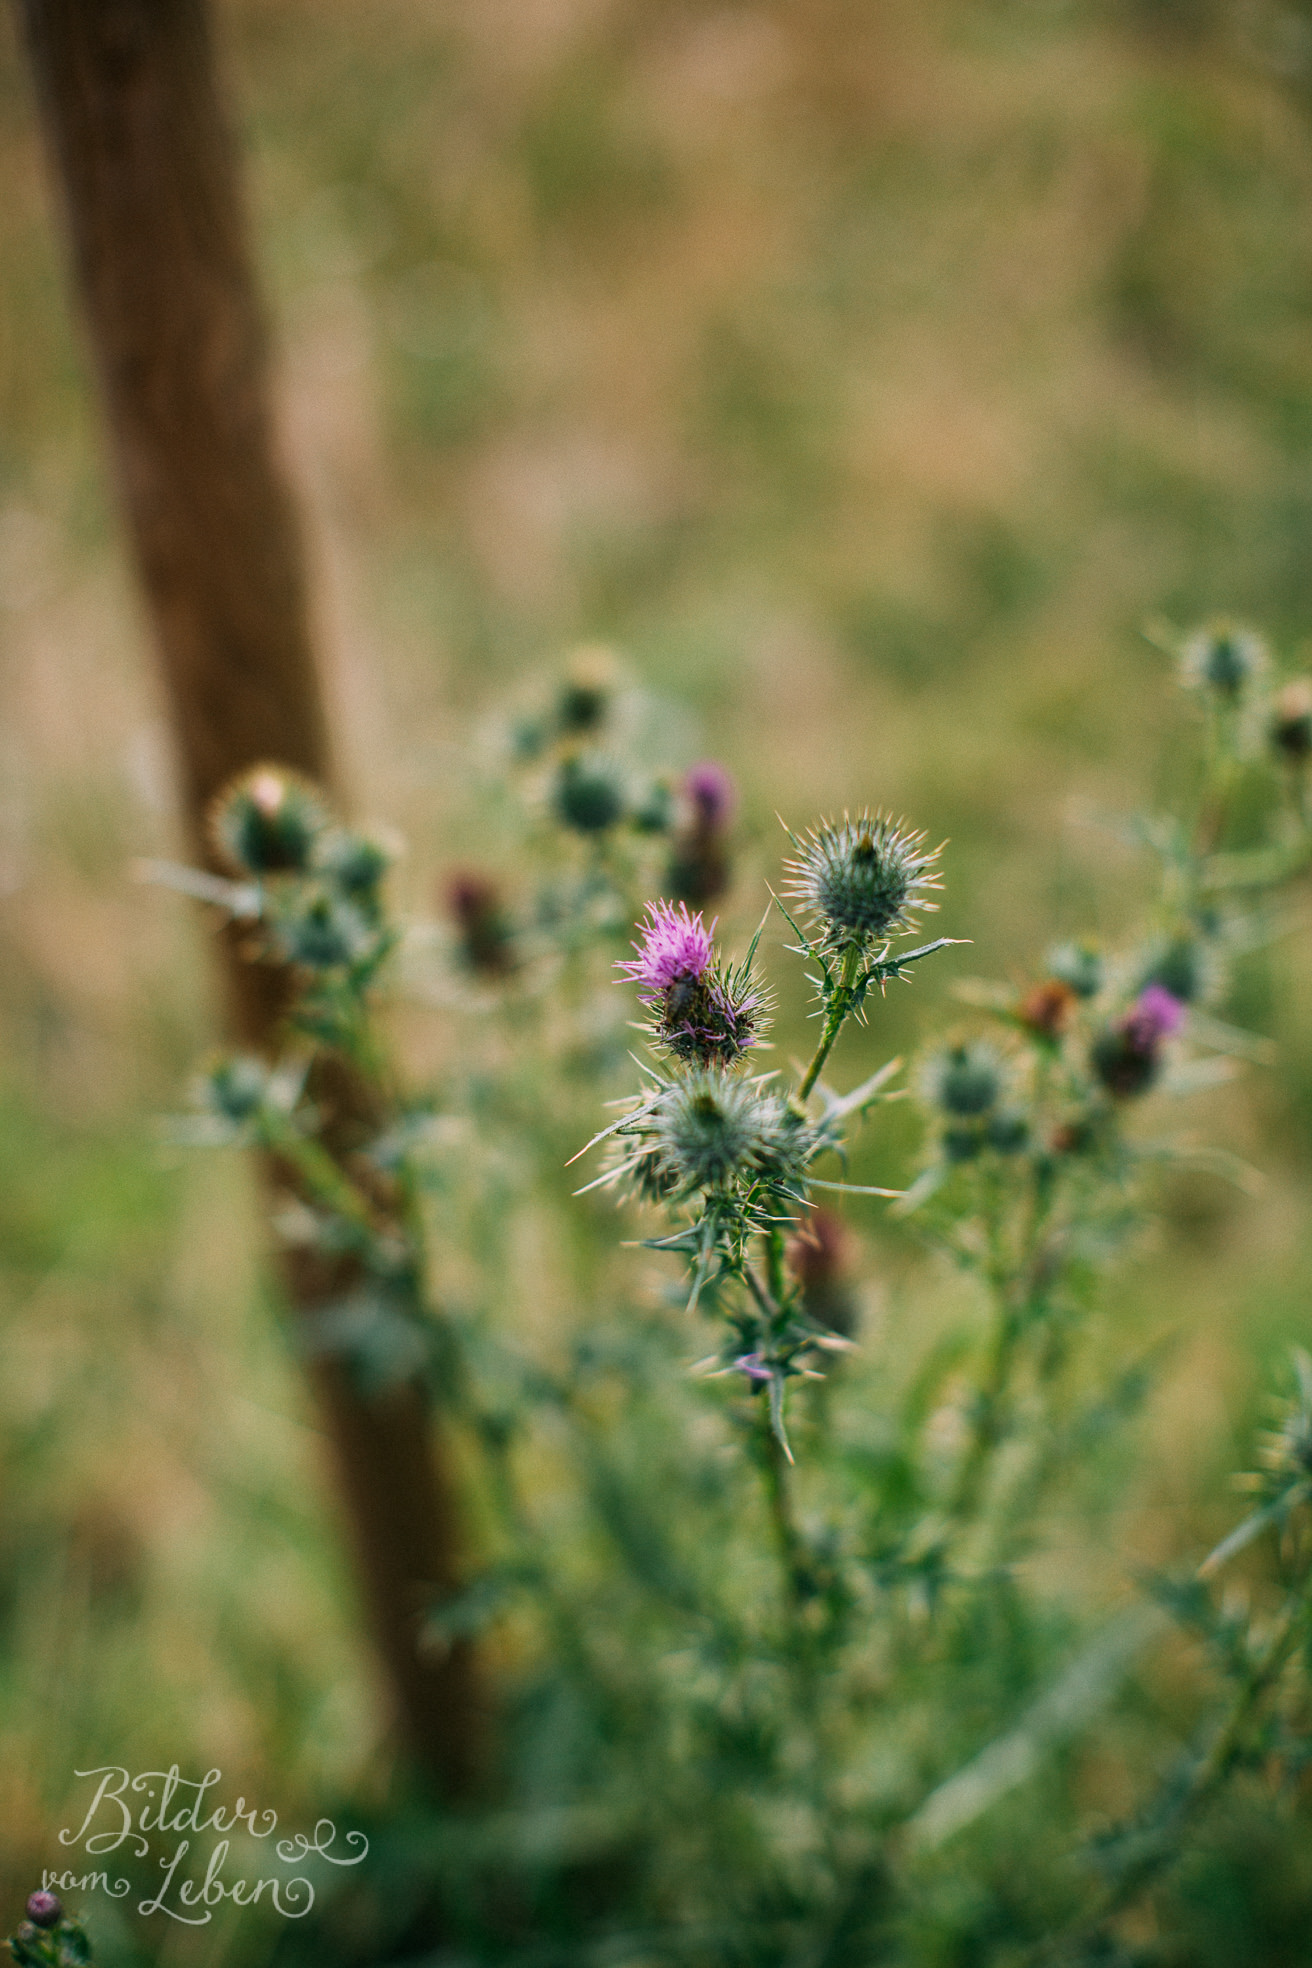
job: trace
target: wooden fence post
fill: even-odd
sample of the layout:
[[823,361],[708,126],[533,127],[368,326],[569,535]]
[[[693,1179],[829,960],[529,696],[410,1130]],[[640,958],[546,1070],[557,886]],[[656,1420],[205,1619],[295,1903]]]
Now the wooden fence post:
[[[284,763],[328,784],[333,775],[326,721],[313,657],[299,527],[277,463],[269,405],[264,335],[246,241],[235,149],[222,112],[204,0],[19,0],[46,139],[63,196],[80,294],[102,393],[115,472],[164,678],[193,852],[208,859],[204,820],[211,799],[238,772],[261,760]],[[470,1647],[459,1642],[441,1657],[421,1657],[418,1639],[425,1604],[457,1584],[457,1513],[449,1474],[423,1388],[412,1382],[365,1400],[339,1361],[310,1369],[348,1514],[367,1608],[411,1755],[450,1797],[467,1793],[475,1777],[475,1688]],[[285,974],[241,961],[232,939],[220,944],[232,1033],[243,1044],[269,1050],[288,997]],[[338,1265],[286,1260],[282,1272],[295,1313],[309,1314],[348,1285]]]

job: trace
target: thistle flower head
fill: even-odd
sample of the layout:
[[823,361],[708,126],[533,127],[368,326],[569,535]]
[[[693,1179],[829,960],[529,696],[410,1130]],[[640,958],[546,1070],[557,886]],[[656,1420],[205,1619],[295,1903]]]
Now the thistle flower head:
[[562,733],[573,735],[595,731],[605,722],[613,700],[617,683],[617,668],[614,654],[609,648],[599,645],[583,647],[577,650],[560,685],[555,706],[555,722]]
[[646,1003],[653,1004],[673,986],[699,983],[711,966],[713,950],[711,930],[705,927],[700,912],[689,912],[687,905],[657,901],[647,905],[646,921],[638,925],[642,941],[634,944],[637,959],[620,961],[616,967],[639,984]]
[[1272,708],[1269,726],[1270,743],[1279,757],[1294,765],[1303,765],[1312,754],[1312,679],[1304,677],[1289,682],[1277,692]]
[[201,1103],[223,1121],[239,1126],[257,1117],[270,1092],[270,1072],[265,1062],[255,1055],[238,1053],[216,1061],[199,1081],[198,1092]]
[[707,759],[692,766],[686,774],[683,783],[683,792],[692,810],[695,827],[702,832],[712,833],[722,831],[730,824],[736,802],[736,793],[732,778],[718,762]]
[[553,792],[554,809],[559,820],[574,831],[586,835],[602,833],[617,824],[623,816],[626,802],[623,775],[615,761],[598,752],[571,753],[562,760],[556,774]]
[[1179,1007],[1207,1002],[1219,996],[1224,988],[1224,968],[1213,944],[1201,936],[1185,931],[1158,945],[1151,952],[1140,978],[1146,994],[1155,989],[1178,1002]]
[[357,903],[370,909],[377,907],[381,883],[397,852],[393,843],[378,836],[336,826],[320,837],[314,849],[313,862],[315,869]]
[[314,971],[339,969],[360,962],[380,947],[378,925],[356,904],[327,883],[297,884],[297,891],[270,914],[273,945],[282,961]]
[[1180,1029],[1187,1007],[1169,991],[1156,983],[1146,986],[1127,1015],[1095,1037],[1089,1058],[1094,1074],[1115,1098],[1133,1097],[1148,1090],[1159,1073],[1163,1043]]
[[810,1154],[810,1138],[779,1096],[764,1090],[757,1082],[737,1078],[702,1067],[671,1083],[653,1118],[649,1136],[662,1168],[672,1177],[680,1193],[726,1188],[736,1181],[764,1180],[782,1186],[798,1179]]
[[48,1930],[55,1928],[63,1918],[63,1907],[58,1897],[49,1891],[39,1890],[29,1895],[26,1905],[27,1917],[35,1927]]
[[208,830],[213,847],[224,864],[238,874],[251,875],[304,872],[309,866],[318,840],[331,825],[331,813],[320,791],[302,774],[276,763],[257,764],[234,779],[215,799],[208,815]]
[[476,870],[463,870],[449,877],[446,894],[448,905],[458,930],[460,956],[471,971],[490,976],[504,976],[516,967],[515,933],[504,907],[499,887],[493,879]]
[[681,1060],[704,1065],[732,1065],[756,1042],[769,1005],[765,991],[755,982],[749,965],[726,969],[715,958],[711,935],[698,912],[690,912],[685,904],[649,903],[636,958],[615,966],[640,984],[642,1000],[651,1014],[649,1029],[652,1040]]
[[1146,1047],[1155,1046],[1175,1034],[1183,1023],[1186,1008],[1180,997],[1162,984],[1153,982],[1143,990],[1122,1028],[1139,1045]]
[[993,1111],[1004,1089],[1005,1065],[999,1050],[986,1039],[952,1044],[931,1055],[922,1069],[922,1087],[925,1097],[945,1115],[958,1119],[975,1119]]
[[925,850],[925,834],[909,832],[887,815],[864,812],[836,823],[823,823],[799,844],[800,854],[788,864],[790,896],[810,913],[821,928],[824,943],[834,949],[889,939],[914,927],[913,910],[937,908],[928,893],[941,885],[936,870],[941,848]]
[[1248,695],[1269,667],[1269,657],[1264,640],[1252,631],[1225,620],[1216,620],[1202,627],[1187,639],[1180,652],[1181,679],[1186,686],[1208,693],[1223,703],[1236,704]]
[[1093,944],[1086,942],[1072,942],[1056,946],[1048,952],[1045,961],[1049,975],[1080,999],[1095,997],[1102,988],[1105,977],[1105,966],[1100,952]]

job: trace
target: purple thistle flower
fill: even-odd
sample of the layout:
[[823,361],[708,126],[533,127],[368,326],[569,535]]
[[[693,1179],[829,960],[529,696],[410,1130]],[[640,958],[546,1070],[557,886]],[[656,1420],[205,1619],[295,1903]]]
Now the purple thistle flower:
[[1182,1001],[1160,984],[1152,983],[1143,990],[1122,1028],[1134,1047],[1149,1051],[1178,1031],[1184,1019],[1186,1007]]
[[695,813],[697,830],[710,834],[724,829],[731,819],[736,801],[734,782],[724,768],[716,761],[706,760],[692,766],[684,777],[683,790]]
[[711,964],[712,938],[699,912],[690,913],[684,902],[676,906],[658,901],[647,905],[647,921],[639,925],[643,941],[634,944],[637,959],[620,961],[615,967],[639,984],[647,995],[644,1001],[654,1005],[674,984],[699,983]]
[[30,1895],[26,1903],[27,1918],[38,1928],[49,1930],[58,1925],[63,1916],[63,1907],[57,1896],[47,1890],[37,1890]]
[[1096,1075],[1111,1094],[1119,1098],[1132,1097],[1146,1091],[1158,1076],[1162,1043],[1179,1031],[1187,1009],[1182,1001],[1159,984],[1150,984],[1141,992],[1131,1010],[1114,1025],[1105,1029],[1094,1041],[1091,1051],[1091,1064]]

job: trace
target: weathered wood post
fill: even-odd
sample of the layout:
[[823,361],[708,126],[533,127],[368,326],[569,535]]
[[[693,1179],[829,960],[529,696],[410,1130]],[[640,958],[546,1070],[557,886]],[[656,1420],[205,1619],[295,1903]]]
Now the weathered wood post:
[[[223,115],[204,0],[19,0],[46,139],[63,196],[78,285],[103,399],[115,474],[163,675],[193,853],[208,859],[203,820],[212,798],[235,774],[261,760],[284,763],[328,784],[334,772],[312,649],[300,533],[274,447],[264,335],[247,246],[234,145]],[[340,1363],[328,1360],[311,1369],[350,1524],[367,1608],[411,1754],[450,1796],[467,1792],[475,1773],[474,1675],[468,1646],[458,1645],[438,1659],[420,1657],[421,1607],[457,1581],[457,1523],[451,1482],[422,1387],[409,1383],[366,1401]],[[232,1034],[243,1044],[268,1050],[286,1002],[287,978],[275,969],[241,961],[232,940],[219,945]],[[348,1285],[339,1263],[287,1258],[282,1273],[295,1312],[309,1314]],[[339,1125],[358,1135],[370,1095],[345,1083],[336,1087]]]

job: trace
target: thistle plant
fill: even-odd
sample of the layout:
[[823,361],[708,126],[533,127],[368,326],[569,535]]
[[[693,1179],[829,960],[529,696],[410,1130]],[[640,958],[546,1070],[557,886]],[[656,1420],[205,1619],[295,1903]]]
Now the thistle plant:
[[36,1890],[28,1897],[24,1919],[8,1941],[8,1951],[21,1968],[83,1968],[95,1959],[84,1926],[66,1913],[57,1895],[45,1890]]
[[[479,986],[476,1023],[434,1102],[406,1101],[371,1047],[369,1007],[405,935],[376,876],[351,890],[352,837],[303,785],[227,827],[249,858],[226,881],[186,878],[301,979],[279,1058],[228,1057],[207,1072],[191,1138],[253,1142],[296,1174],[284,1234],[355,1254],[373,1310],[348,1302],[324,1338],[385,1379],[406,1356],[423,1360],[466,1442],[481,1541],[458,1584],[432,1593],[424,1633],[437,1650],[506,1627],[504,1793],[486,1819],[398,1832],[398,1863],[423,1872],[442,1946],[475,1961],[591,1960],[826,1964],[1137,1960],[1126,1923],[1249,1771],[1292,1790],[1299,1778],[1309,1620],[1312,1366],[1260,1445],[1248,1516],[1205,1559],[1148,1581],[1147,1603],[1100,1628],[1096,1592],[1052,1596],[1032,1583],[1055,1508],[1070,1512],[1154,1383],[1152,1348],[1097,1381],[1084,1354],[1110,1268],[1144,1223],[1158,1171],[1185,1167],[1251,1187],[1253,1171],[1165,1122],[1172,1101],[1268,1055],[1262,1039],[1224,1020],[1230,977],[1289,920],[1282,898],[1312,862],[1291,691],[1252,637],[1173,638],[1170,654],[1204,718],[1204,754],[1191,810],[1120,829],[1155,857],[1159,889],[1141,931],[1117,944],[1074,934],[1007,985],[961,979],[902,1080],[896,1059],[833,1085],[839,1035],[878,1016],[883,992],[958,939],[917,940],[917,921],[938,904],[941,850],[884,812],[861,811],[795,836],[780,896],[741,946],[722,933],[707,891],[669,879],[681,848],[729,812],[723,781],[699,767],[705,826],[690,781],[635,768],[604,672],[558,684],[519,758],[525,848],[503,874],[465,869],[449,883],[458,964]],[[1054,1750],[1102,1715],[1169,1616],[1206,1649],[1213,1673],[1182,1744],[1157,1722],[1133,1807],[1092,1837]],[[912,1330],[870,1317],[844,1211],[856,1196],[879,1202],[965,1281],[961,1319],[921,1350]],[[587,1185],[647,1214],[642,1238],[683,1310],[637,1295],[596,1218],[551,1183],[624,1064],[623,1007],[638,1014],[642,1073],[592,1140],[605,1162]],[[896,1191],[849,1183],[844,1160],[857,1122],[900,1096],[922,1117],[920,1158]],[[765,931],[777,919],[810,981],[816,1043],[803,1066],[777,1063]],[[342,1049],[387,1088],[386,1111],[323,1166],[324,1061]],[[1032,1880],[986,1878],[988,1827],[1013,1809],[1036,1849]],[[573,802],[595,770],[623,799],[603,826]],[[424,1225],[440,1213],[444,1318],[435,1320]],[[388,1953],[377,1924],[377,1959],[405,1958],[415,1936],[403,1922]],[[459,1155],[430,1152],[435,1130],[461,1126]],[[303,1958],[329,1960],[331,1909]],[[512,1248],[521,1223],[539,1233],[527,1266]],[[379,1345],[378,1299],[402,1321]]]
[[642,1091],[594,1142],[609,1142],[609,1165],[593,1184],[656,1202],[677,1221],[671,1234],[646,1241],[651,1249],[678,1254],[687,1266],[689,1312],[701,1307],[715,1316],[722,1338],[704,1369],[736,1376],[762,1400],[757,1442],[770,1513],[792,1600],[800,1606],[817,1591],[815,1564],[798,1527],[787,1472],[793,1458],[786,1425],[786,1395],[791,1380],[820,1377],[820,1361],[849,1343],[831,1324],[819,1320],[800,1265],[789,1262],[789,1245],[813,1209],[813,1191],[844,1187],[816,1171],[843,1150],[847,1123],[876,1104],[897,1063],[882,1068],[844,1098],[824,1087],[819,1075],[846,1020],[860,1016],[867,996],[952,940],[947,938],[894,954],[893,945],[911,933],[916,907],[931,907],[939,851],[882,815],[864,813],[812,833],[791,869],[794,899],[809,913],[810,937],[781,903],[777,905],[799,941],[795,952],[813,963],[820,1037],[811,1062],[791,1087],[774,1071],[750,1074],[744,1063],[766,1031],[770,999],[755,970],[764,920],[739,965],[726,963],[699,911],[650,904],[633,957],[616,967],[638,986],[652,1062]]

